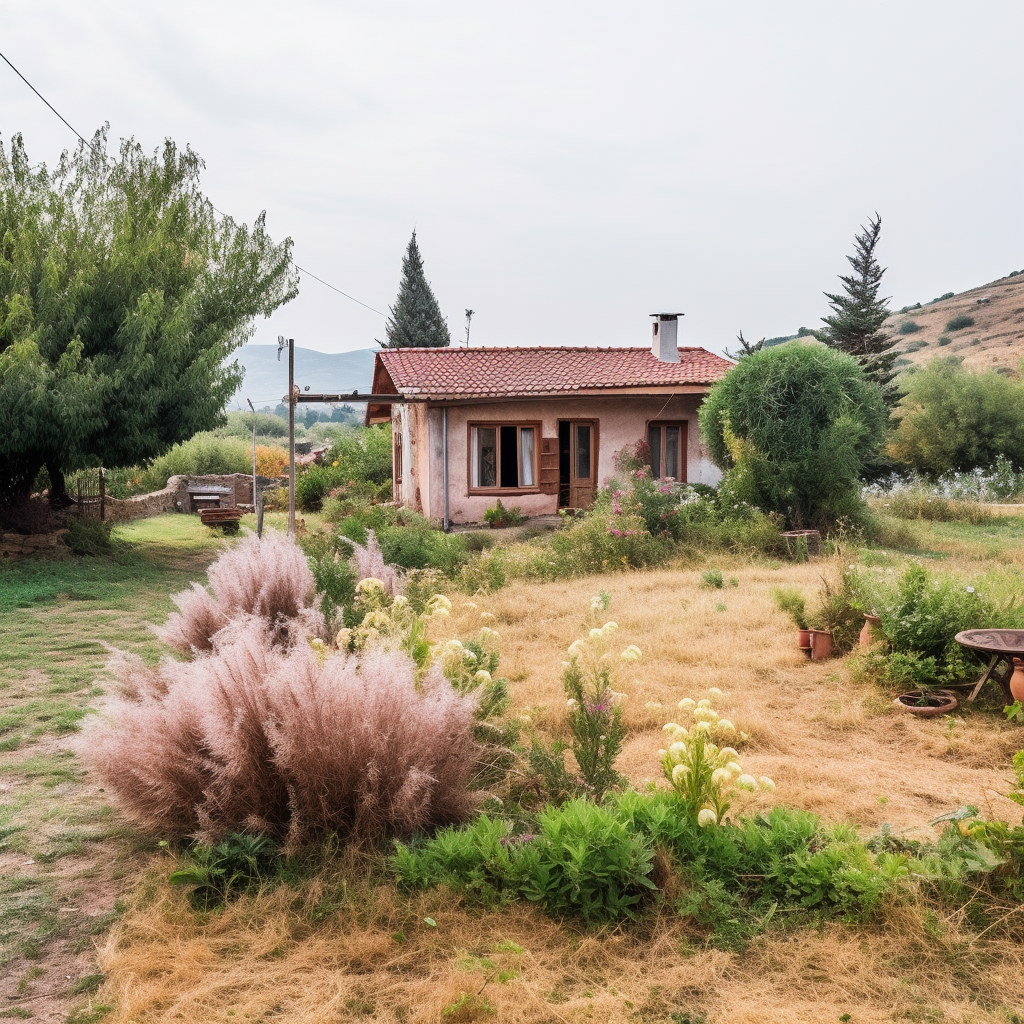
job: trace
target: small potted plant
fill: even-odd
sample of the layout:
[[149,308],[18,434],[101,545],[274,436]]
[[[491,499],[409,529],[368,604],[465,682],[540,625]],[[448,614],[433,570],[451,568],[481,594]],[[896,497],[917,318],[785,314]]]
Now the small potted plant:
[[493,508],[487,509],[484,513],[484,520],[491,529],[498,529],[520,525],[526,518],[518,507],[505,507],[499,497]]

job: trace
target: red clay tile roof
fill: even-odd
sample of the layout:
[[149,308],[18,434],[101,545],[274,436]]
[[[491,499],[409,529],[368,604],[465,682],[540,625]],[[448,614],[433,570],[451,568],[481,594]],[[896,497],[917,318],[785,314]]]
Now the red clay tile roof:
[[392,391],[391,384],[402,394],[424,396],[440,400],[479,397],[521,397],[621,389],[655,388],[660,391],[676,386],[707,386],[722,378],[734,364],[702,348],[679,348],[680,363],[659,362],[648,348],[527,347],[489,348],[451,348],[403,348],[378,351],[374,374],[373,392],[379,394]]

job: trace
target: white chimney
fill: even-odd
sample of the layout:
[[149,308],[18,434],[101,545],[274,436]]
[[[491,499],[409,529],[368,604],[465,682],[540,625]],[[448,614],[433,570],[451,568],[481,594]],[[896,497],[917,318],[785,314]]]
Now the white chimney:
[[654,319],[652,326],[652,354],[659,361],[675,363],[680,362],[677,339],[678,318],[685,314],[677,313],[654,313],[649,315]]

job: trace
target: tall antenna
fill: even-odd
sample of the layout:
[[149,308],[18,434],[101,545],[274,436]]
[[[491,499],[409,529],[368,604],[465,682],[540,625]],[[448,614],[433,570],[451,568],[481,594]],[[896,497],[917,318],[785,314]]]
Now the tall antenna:
[[470,334],[471,320],[475,310],[467,309],[465,311],[466,324],[465,329],[465,344],[468,349],[470,342]]

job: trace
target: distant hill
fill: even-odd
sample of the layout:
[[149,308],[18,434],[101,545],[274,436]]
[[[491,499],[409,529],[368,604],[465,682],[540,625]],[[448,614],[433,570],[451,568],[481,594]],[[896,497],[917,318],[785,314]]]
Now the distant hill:
[[925,364],[936,356],[955,355],[962,358],[966,367],[975,371],[995,369],[1004,372],[1017,369],[1018,361],[1024,357],[1024,270],[982,286],[957,294],[950,293],[928,303],[906,308],[892,315],[885,328],[897,341],[897,368],[904,370]]
[[[349,352],[332,354],[304,348],[295,347],[295,380],[301,389],[308,386],[311,391],[325,393],[358,390],[369,391],[372,379],[372,371],[376,349],[362,349]],[[242,386],[228,404],[228,409],[247,408],[246,399],[250,399],[258,410],[268,405],[272,408],[281,402],[287,391],[288,377],[287,352],[283,352],[278,362],[276,345],[246,344],[232,356],[246,369]]]

